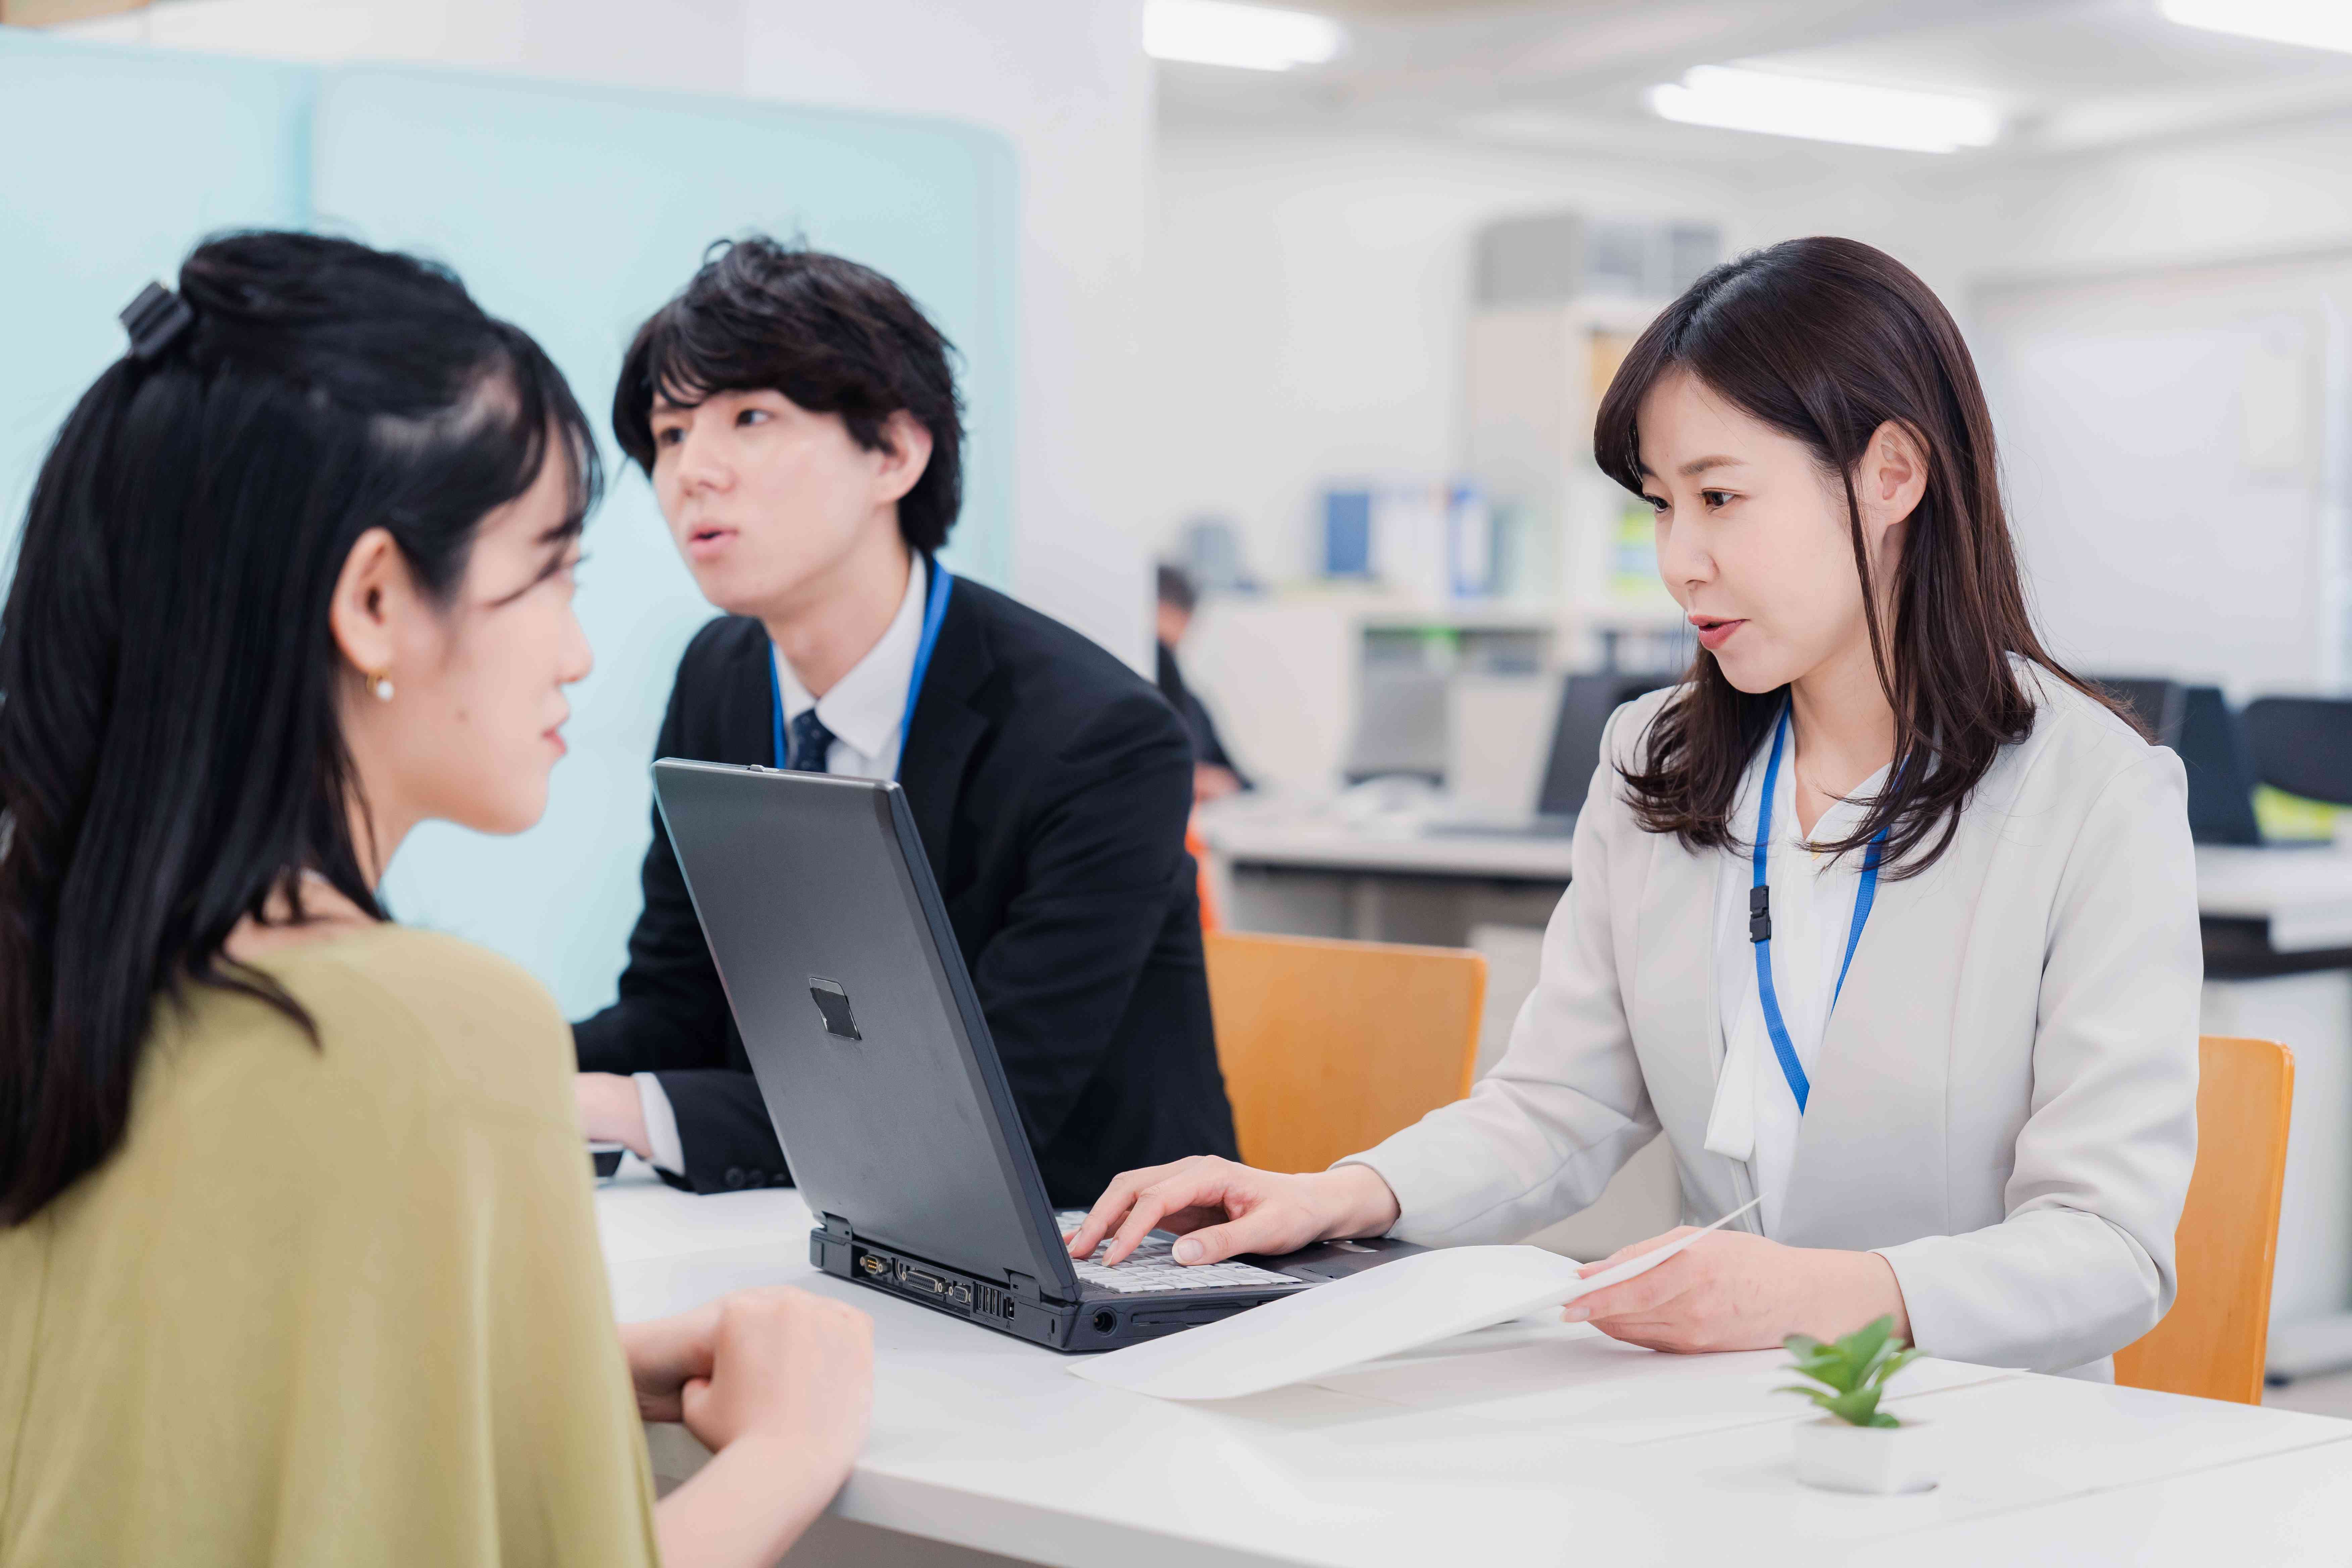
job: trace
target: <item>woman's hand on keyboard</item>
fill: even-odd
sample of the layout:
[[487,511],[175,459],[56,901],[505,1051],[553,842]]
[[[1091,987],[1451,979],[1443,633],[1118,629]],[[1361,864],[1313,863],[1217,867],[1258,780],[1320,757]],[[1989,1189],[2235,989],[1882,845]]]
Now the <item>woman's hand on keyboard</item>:
[[1365,1165],[1344,1165],[1331,1171],[1302,1174],[1271,1173],[1216,1157],[1197,1156],[1169,1164],[1125,1173],[1113,1181],[1067,1242],[1073,1258],[1088,1258],[1107,1237],[1112,1244],[1100,1262],[1113,1267],[1127,1258],[1154,1227],[1180,1235],[1172,1255],[1181,1265],[1209,1264],[1244,1254],[1279,1256],[1320,1240],[1384,1234],[1399,1217],[1398,1203],[1383,1178]]

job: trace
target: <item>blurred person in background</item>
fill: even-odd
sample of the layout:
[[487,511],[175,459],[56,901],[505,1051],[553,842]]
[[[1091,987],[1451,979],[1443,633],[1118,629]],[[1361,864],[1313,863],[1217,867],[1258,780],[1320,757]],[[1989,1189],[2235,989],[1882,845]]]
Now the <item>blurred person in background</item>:
[[[680,293],[644,323],[628,350],[613,401],[618,444],[648,475],[679,553],[720,616],[701,628],[682,658],[654,755],[895,779],[902,784],[1049,1194],[1057,1204],[1088,1204],[1118,1169],[1203,1147],[1233,1152],[1235,1141],[1212,1032],[1193,860],[1184,847],[1193,766],[1184,727],[1148,683],[1090,640],[1007,596],[950,574],[937,558],[961,510],[964,432],[948,341],[889,279],[847,259],[755,238],[719,245]],[[591,1137],[625,1143],[676,1185],[704,1194],[788,1183],[791,1176],[657,809],[642,875],[644,903],[614,1005],[576,1026],[583,1121]]]
[[[1156,1225],[1186,1233],[1174,1255],[1188,1264],[1381,1233],[1433,1246],[1517,1241],[1592,1204],[1627,1158],[1664,1133],[1690,1220],[1750,1212],[1646,1273],[1582,1298],[1567,1313],[1633,1343],[1675,1352],[1769,1349],[1796,1331],[1829,1339],[1878,1320],[1935,1356],[2110,1380],[2112,1355],[2162,1318],[2177,1289],[2174,1239],[2196,1155],[2201,949],[2182,764],[2050,656],[2033,627],[2004,509],[1990,415],[1961,331],[1928,288],[1891,257],[1849,239],[1783,242],[1710,271],[1643,331],[1601,400],[1593,437],[1598,466],[1654,510],[1659,569],[1702,646],[1683,681],[1617,710],[1575,835],[1572,881],[1544,935],[1540,975],[1499,1062],[1467,1098],[1318,1174],[1271,1173],[1207,1156],[1121,1175],[1070,1243],[1116,1264]],[[1633,1246],[1587,1273],[1678,1238],[1680,1230]]]
[[[484,315],[454,277],[421,262],[316,236],[254,232],[211,240],[124,313],[133,346],[85,393],[41,466],[0,633],[0,1563],[31,1564],[498,1563],[769,1565],[843,1483],[866,1431],[871,1328],[845,1305],[789,1290],[733,1295],[685,1316],[615,1329],[593,1222],[562,1017],[539,984],[484,950],[392,922],[376,892],[384,867],[419,822],[519,833],[541,816],[572,684],[592,662],[572,605],[582,525],[599,488],[592,433],[557,370],[526,334]],[[682,1420],[718,1457],[656,1506],[640,1419]]]
[[1201,699],[1185,685],[1178,661],[1178,648],[1191,625],[1197,605],[1197,593],[1188,575],[1179,567],[1163,563],[1157,567],[1156,640],[1157,644],[1157,683],[1162,695],[1183,720],[1192,741],[1194,763],[1194,800],[1199,805],[1223,798],[1252,787],[1225,751],[1210,713]]

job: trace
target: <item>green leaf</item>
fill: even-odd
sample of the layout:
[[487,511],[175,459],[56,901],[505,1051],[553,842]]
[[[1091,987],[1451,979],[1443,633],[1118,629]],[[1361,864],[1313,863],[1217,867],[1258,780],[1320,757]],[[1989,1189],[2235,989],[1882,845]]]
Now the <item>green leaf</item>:
[[1839,1348],[1861,1368],[1866,1369],[1877,1357],[1893,1334],[1893,1319],[1891,1314],[1883,1316],[1837,1342]]
[[1892,1315],[1885,1315],[1829,1344],[1803,1334],[1791,1334],[1784,1340],[1784,1348],[1798,1358],[1787,1370],[1822,1385],[1820,1389],[1790,1384],[1779,1392],[1802,1393],[1822,1408],[1856,1426],[1894,1427],[1899,1421],[1876,1408],[1885,1382],[1921,1353],[1895,1335]]
[[1843,1394],[1825,1403],[1825,1407],[1847,1422],[1858,1426],[1873,1426],[1879,1397],[1876,1388],[1865,1387]]
[[1853,1387],[1853,1369],[1844,1357],[1830,1348],[1825,1348],[1793,1365],[1791,1369],[1801,1375],[1813,1379],[1842,1392]]
[[1916,1347],[1907,1347],[1884,1361],[1874,1373],[1874,1381],[1882,1385],[1902,1369],[1919,1358],[1922,1353]]
[[1822,1389],[1800,1385],[1786,1385],[1774,1391],[1802,1394],[1823,1409],[1831,1409],[1834,1399],[1840,1396]]

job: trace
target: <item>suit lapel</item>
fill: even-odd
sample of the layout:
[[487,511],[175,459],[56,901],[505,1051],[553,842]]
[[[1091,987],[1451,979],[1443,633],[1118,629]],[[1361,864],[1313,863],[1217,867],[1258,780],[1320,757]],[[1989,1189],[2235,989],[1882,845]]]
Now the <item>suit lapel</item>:
[[955,805],[971,755],[991,728],[992,721],[972,701],[994,672],[995,664],[982,628],[977,594],[961,581],[952,589],[931,660],[903,743],[899,779],[936,877],[945,889]]
[[775,766],[773,735],[774,679],[772,661],[772,648],[764,628],[755,620],[749,621],[720,682],[717,717],[719,754],[711,760],[730,763]]
[[1685,1184],[1685,1214],[1712,1208],[1709,1219],[1746,1200],[1732,1195],[1739,1185],[1735,1163],[1704,1152],[1705,1135],[1725,1045],[1717,1000],[1715,903],[1718,858],[1714,851],[1687,849],[1671,835],[1647,835],[1651,852],[1649,872],[1641,891],[1636,930],[1635,994],[1629,1019],[1654,1110],[1672,1139]]

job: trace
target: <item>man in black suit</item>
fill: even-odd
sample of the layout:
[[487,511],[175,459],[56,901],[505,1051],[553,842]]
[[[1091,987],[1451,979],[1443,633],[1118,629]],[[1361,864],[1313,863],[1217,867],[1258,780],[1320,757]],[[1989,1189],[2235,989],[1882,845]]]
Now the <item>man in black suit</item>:
[[[613,411],[618,443],[650,476],[666,519],[705,596],[726,613],[698,632],[682,659],[655,754],[899,779],[1053,1201],[1086,1205],[1118,1171],[1236,1147],[1212,1035],[1193,865],[1181,842],[1192,792],[1192,747],[1183,724],[1149,684],[1080,635],[977,583],[950,578],[934,560],[960,506],[961,425],[946,341],[887,279],[846,260],[752,238],[716,250],[682,292],[643,325],[625,358]],[[786,1183],[788,1173],[658,814],[643,871],[644,903],[614,1005],[575,1026],[587,1134],[628,1143],[675,1184],[702,1193]]]
[[1194,793],[1196,804],[1207,804],[1252,787],[1225,750],[1211,715],[1199,696],[1184,681],[1178,660],[1178,649],[1191,624],[1197,604],[1197,591],[1182,569],[1163,563],[1157,569],[1157,685],[1163,697],[1184,721],[1192,742],[1195,761]]

